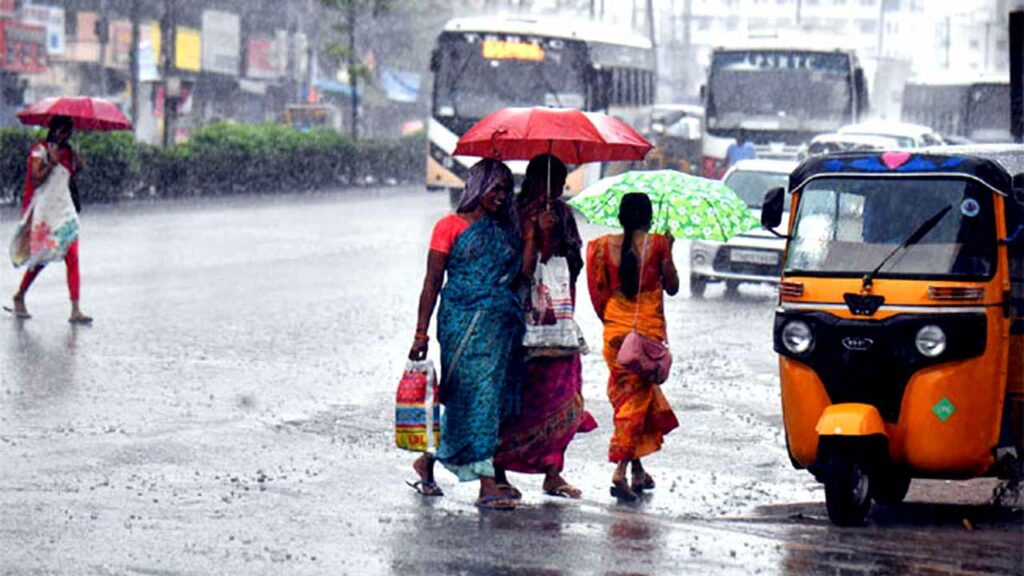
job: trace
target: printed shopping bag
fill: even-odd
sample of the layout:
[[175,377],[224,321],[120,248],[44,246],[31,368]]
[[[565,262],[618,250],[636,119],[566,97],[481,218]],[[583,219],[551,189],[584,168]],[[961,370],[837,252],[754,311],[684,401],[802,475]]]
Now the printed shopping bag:
[[566,257],[552,257],[545,263],[540,261],[539,256],[526,306],[526,330],[522,344],[529,349],[543,348],[552,351],[561,351],[565,354],[577,354],[585,351],[585,344],[581,332],[573,318],[573,306],[569,265]]
[[417,361],[409,360],[406,365],[396,395],[396,410],[395,431],[396,445],[400,448],[411,451],[424,452],[433,451],[438,445],[440,434],[440,412],[438,388],[434,365],[431,360]]

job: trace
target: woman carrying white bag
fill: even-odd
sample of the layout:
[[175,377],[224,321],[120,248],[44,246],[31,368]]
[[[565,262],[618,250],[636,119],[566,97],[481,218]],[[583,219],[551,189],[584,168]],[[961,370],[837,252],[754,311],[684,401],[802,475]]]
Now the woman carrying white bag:
[[26,292],[47,263],[62,260],[66,263],[67,282],[71,306],[70,323],[88,323],[93,320],[79,308],[80,281],[78,250],[79,222],[72,190],[75,175],[82,161],[68,144],[74,128],[71,117],[57,115],[51,119],[46,139],[32,147],[29,156],[21,218],[11,243],[11,259],[15,267],[26,266],[26,270],[17,292],[12,296],[13,306],[10,310],[18,319],[31,319],[25,301]]
[[546,495],[580,499],[581,491],[561,477],[566,449],[576,433],[590,431],[597,427],[596,420],[584,409],[580,355],[585,346],[573,317],[576,281],[583,267],[582,242],[571,209],[560,199],[567,174],[566,166],[554,156],[540,155],[530,161],[517,203],[524,243],[523,276],[531,279],[529,293],[524,295],[526,318],[524,378],[520,413],[503,423],[500,446],[495,456],[496,481],[515,498],[522,494],[508,482],[505,471],[544,475],[542,490]]

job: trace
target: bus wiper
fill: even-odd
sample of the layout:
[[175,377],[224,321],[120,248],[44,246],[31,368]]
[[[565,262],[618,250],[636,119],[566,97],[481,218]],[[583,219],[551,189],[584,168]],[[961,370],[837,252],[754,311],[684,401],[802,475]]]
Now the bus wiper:
[[864,275],[862,282],[862,289],[866,291],[870,289],[873,282],[873,278],[888,262],[895,255],[908,247],[918,243],[929,232],[936,226],[953,207],[950,203],[920,225],[907,239],[888,254],[877,267],[870,272]]

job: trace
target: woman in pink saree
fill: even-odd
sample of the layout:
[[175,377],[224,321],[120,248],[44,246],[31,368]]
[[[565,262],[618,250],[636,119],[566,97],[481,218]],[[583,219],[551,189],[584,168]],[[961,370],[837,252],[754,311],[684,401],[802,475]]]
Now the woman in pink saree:
[[[567,356],[528,358],[525,362],[520,413],[503,423],[499,448],[495,456],[496,481],[516,498],[522,494],[508,482],[505,471],[544,475],[542,489],[548,495],[578,499],[583,494],[561,476],[566,449],[577,432],[587,432],[597,427],[596,420],[585,410],[582,392],[581,362],[578,353]],[[517,200],[523,237],[524,277],[532,279],[538,256],[543,262],[554,256],[566,257],[569,265],[572,296],[575,301],[575,283],[583,267],[582,242],[571,210],[560,198],[567,175],[566,166],[556,158],[544,155],[533,158],[529,164],[521,193]]]

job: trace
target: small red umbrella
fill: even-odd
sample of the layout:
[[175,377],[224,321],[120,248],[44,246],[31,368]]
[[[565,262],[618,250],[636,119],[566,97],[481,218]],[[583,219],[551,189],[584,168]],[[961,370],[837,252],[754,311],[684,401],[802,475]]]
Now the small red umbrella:
[[534,107],[530,108],[506,108],[488,115],[476,124],[458,141],[454,155],[476,156],[505,160],[528,160],[540,154],[551,154],[567,164],[579,164],[589,162],[641,160],[653,146],[626,123],[605,114],[569,109]]
[[24,125],[47,126],[54,116],[66,116],[71,117],[75,130],[98,131],[132,130],[131,123],[114,103],[100,98],[63,96],[44,99],[18,112],[17,116]]

